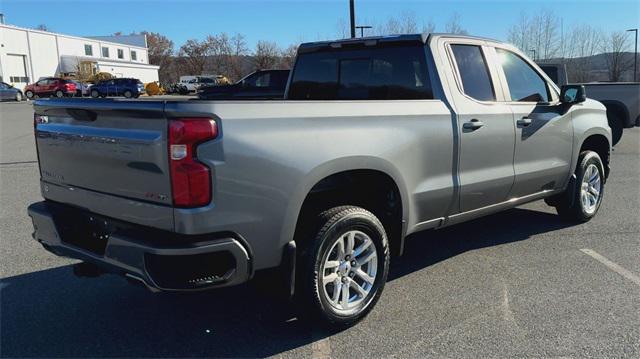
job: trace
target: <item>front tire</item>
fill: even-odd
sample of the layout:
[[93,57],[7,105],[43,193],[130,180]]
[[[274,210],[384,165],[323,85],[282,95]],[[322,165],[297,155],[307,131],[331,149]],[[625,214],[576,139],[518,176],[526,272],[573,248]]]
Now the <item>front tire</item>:
[[29,99],[33,99],[35,94],[34,93],[33,91],[29,90],[25,92],[25,96]]
[[577,167],[575,173],[575,184],[568,187],[564,194],[560,196],[555,206],[558,213],[563,219],[576,222],[586,222],[592,219],[596,214],[599,209],[604,195],[605,181],[604,167],[601,159],[597,153],[592,151],[584,151],[580,155]]
[[133,97],[133,93],[129,90],[126,90],[124,93],[124,97],[127,98],[131,98]]
[[325,211],[318,216],[316,230],[308,235],[314,236],[313,242],[303,251],[299,286],[298,299],[308,313],[314,317],[334,326],[345,326],[352,325],[366,316],[378,301],[387,279],[390,255],[387,237],[383,226],[376,216],[363,208],[352,206],[341,206]]
[[96,90],[91,90],[90,94],[92,98],[98,98],[100,97],[100,93]]

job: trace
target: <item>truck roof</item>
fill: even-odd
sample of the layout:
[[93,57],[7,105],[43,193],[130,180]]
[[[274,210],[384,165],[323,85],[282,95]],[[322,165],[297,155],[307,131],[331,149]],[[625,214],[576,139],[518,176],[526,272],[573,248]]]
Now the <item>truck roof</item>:
[[447,33],[431,33],[429,34],[410,34],[392,35],[376,36],[342,39],[303,43],[298,47],[298,53],[303,53],[316,51],[326,47],[335,48],[339,48],[350,45],[381,46],[388,44],[405,42],[409,43],[416,42],[424,44],[431,37],[449,37],[469,39],[486,41],[501,42],[497,40],[488,38],[466,35]]

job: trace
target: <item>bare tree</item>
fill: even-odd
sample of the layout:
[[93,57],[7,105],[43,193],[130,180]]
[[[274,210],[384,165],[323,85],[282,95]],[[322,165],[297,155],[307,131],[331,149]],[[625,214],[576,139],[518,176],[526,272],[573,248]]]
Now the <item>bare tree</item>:
[[180,47],[179,54],[188,73],[192,75],[201,75],[205,69],[206,61],[210,51],[210,42],[206,40],[204,41],[200,41],[196,39],[189,39]]
[[428,19],[430,20],[425,24],[424,22],[422,28],[422,33],[425,34],[434,33],[436,30],[436,26],[432,19]]
[[631,63],[624,55],[627,45],[627,38],[626,33],[617,31],[619,32],[612,32],[604,42],[602,49],[605,55],[610,81],[620,81],[623,73],[631,68]]
[[548,10],[544,10],[537,18],[540,42],[539,51],[541,59],[550,59],[557,55],[560,45],[558,30],[560,20],[554,13]]
[[177,81],[177,77],[174,72],[175,68],[174,63],[174,44],[170,39],[163,35],[158,33],[144,31],[140,33],[146,36],[148,51],[148,59],[150,64],[156,65],[160,66],[159,73],[160,82],[173,82]]
[[516,23],[509,28],[508,32],[507,41],[517,47],[522,51],[526,53],[531,49],[530,42],[531,37],[530,34],[530,25],[531,21],[525,13],[521,13]]
[[337,20],[336,27],[337,31],[336,33],[337,37],[342,39],[349,38],[350,36],[350,32],[349,25],[345,19],[341,18]]
[[45,31],[51,31],[49,27],[45,24],[38,24],[40,25],[36,26],[36,30]]
[[512,25],[508,31],[508,41],[526,53],[534,52],[537,60],[547,60],[555,57],[560,49],[559,28],[560,19],[551,11],[545,10],[535,16],[531,17],[524,13],[521,14],[516,24]]
[[206,70],[213,73],[225,75],[232,81],[240,79],[244,74],[243,64],[242,60],[248,53],[245,37],[240,34],[235,34],[231,37],[225,33],[215,35],[209,35],[205,41],[208,45],[208,52],[209,60]]
[[[370,31],[365,31],[365,37],[367,34],[378,35],[409,34],[421,33],[426,34],[434,32],[437,27],[431,18],[427,23],[420,23],[415,13],[407,11],[405,11],[396,16],[390,16],[383,21],[373,21],[363,20],[362,24],[366,24],[372,27]],[[340,18],[336,24],[336,36],[340,38],[348,38],[350,35],[349,25],[344,18]]]
[[240,79],[244,75],[243,58],[248,55],[248,49],[244,35],[236,34],[230,38],[231,44],[230,48],[231,50],[231,54],[227,61],[228,75],[232,81],[236,81]]
[[573,28],[568,35],[569,45],[566,50],[567,62],[567,71],[570,82],[587,82],[592,80],[589,72],[592,61],[591,57],[597,54],[603,46],[603,33],[598,29],[589,25],[581,25]]
[[282,51],[281,56],[280,62],[278,67],[282,69],[292,69],[294,64],[297,53],[298,45],[291,45],[286,48],[286,49]]
[[254,57],[254,67],[257,69],[269,69],[275,67],[277,63],[279,58],[280,52],[276,43],[267,41],[258,41],[255,48]]
[[406,34],[419,33],[416,14],[406,11],[397,16],[391,16],[387,18],[385,22],[372,25],[372,33],[379,35]]
[[462,27],[461,22],[461,18],[459,14],[454,12],[445,26],[445,30],[447,33],[458,34],[467,34],[467,31]]

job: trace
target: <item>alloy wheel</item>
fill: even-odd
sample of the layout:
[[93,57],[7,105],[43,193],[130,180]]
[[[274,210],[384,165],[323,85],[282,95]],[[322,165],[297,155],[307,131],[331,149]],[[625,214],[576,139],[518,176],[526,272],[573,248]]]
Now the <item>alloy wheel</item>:
[[596,210],[601,195],[602,185],[599,171],[595,164],[590,164],[586,169],[584,173],[581,185],[581,190],[580,197],[583,210],[588,214],[593,214]]
[[357,230],[347,232],[338,238],[324,257],[320,270],[319,285],[321,293],[337,313],[344,314],[349,314],[357,310],[357,306],[369,295],[375,282],[378,265],[378,259],[376,247],[371,238],[366,234]]

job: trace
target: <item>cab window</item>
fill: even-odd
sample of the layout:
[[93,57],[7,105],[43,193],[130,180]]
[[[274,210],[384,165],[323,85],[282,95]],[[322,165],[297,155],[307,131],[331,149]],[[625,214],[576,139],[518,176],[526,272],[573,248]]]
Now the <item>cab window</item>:
[[343,49],[338,51],[328,50],[299,54],[289,91],[289,98],[295,100],[392,100],[415,99],[433,99],[433,95],[427,69],[423,46],[407,45],[406,44],[372,49],[364,48]]
[[456,44],[451,47],[458,70],[464,93],[469,96],[477,100],[484,101],[496,101],[495,92],[491,80],[486,60],[483,54],[481,47],[476,45]]
[[550,98],[548,87],[545,80],[525,61],[521,57],[510,51],[497,48],[496,50],[499,60],[504,71],[512,101],[525,102],[549,102]]

